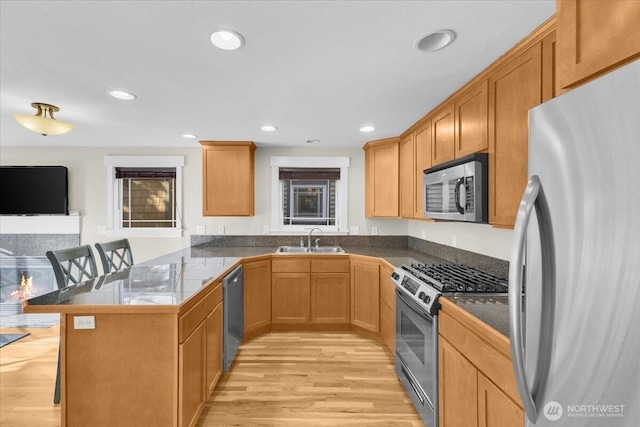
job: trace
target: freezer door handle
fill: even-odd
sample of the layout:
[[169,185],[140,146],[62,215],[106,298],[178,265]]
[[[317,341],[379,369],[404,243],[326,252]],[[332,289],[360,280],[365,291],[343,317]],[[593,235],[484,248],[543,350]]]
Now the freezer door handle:
[[[517,386],[527,417],[532,423],[536,422],[538,415],[537,408],[541,408],[544,394],[549,375],[553,340],[553,327],[555,311],[555,260],[553,234],[550,213],[539,177],[534,175],[530,179],[525,190],[517,213],[510,255],[509,282],[510,345]],[[542,311],[537,359],[532,387],[530,387],[526,376],[524,354],[525,354],[522,321],[523,269],[527,230],[534,206],[540,234],[542,277]]]

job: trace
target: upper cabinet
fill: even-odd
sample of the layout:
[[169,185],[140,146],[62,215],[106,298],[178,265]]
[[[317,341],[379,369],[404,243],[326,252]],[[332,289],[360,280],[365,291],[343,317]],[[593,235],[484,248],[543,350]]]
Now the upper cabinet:
[[414,209],[413,217],[417,219],[424,219],[423,208],[424,201],[423,186],[423,182],[424,170],[432,166],[431,154],[432,146],[432,123],[430,118],[421,123],[416,129],[414,139],[415,147],[414,151],[415,155],[415,166]]
[[415,183],[416,185],[415,175],[417,172],[415,168],[415,156],[414,133],[409,133],[400,140],[399,145],[399,176],[400,184],[399,188],[400,194],[400,216],[404,218],[413,218],[414,213],[415,193]]
[[446,105],[435,113],[432,119],[432,165],[443,163],[454,159],[455,132],[454,111],[454,103]]
[[365,213],[367,217],[398,217],[399,213],[399,138],[389,138],[382,140],[369,142],[363,147],[365,151]]
[[488,122],[488,81],[484,80],[461,95],[455,102],[455,145],[454,154],[455,158],[459,158],[469,154],[487,150],[488,146],[487,124]]
[[581,83],[628,61],[640,55],[640,0],[557,0],[557,16],[558,58],[557,70],[560,87],[566,88]]
[[201,141],[202,148],[203,174],[203,216],[254,216],[254,153],[256,148],[253,142],[235,142]]

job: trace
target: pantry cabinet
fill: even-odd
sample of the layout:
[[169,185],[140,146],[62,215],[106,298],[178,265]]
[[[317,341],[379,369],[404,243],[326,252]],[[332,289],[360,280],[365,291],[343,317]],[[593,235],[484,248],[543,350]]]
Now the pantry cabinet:
[[269,255],[266,257],[248,258],[243,261],[243,274],[244,330],[243,339],[246,339],[257,336],[271,327],[271,259]]
[[351,324],[372,332],[378,333],[380,329],[380,310],[379,306],[380,296],[379,284],[380,280],[379,275],[379,262],[376,260],[353,256],[351,259],[351,274],[350,281],[351,305]]
[[441,426],[446,427],[462,426],[469,427],[483,427],[494,426],[515,427],[524,425],[524,415],[517,389],[511,363],[509,342],[507,338],[452,303],[441,298],[442,308],[439,313],[439,421]]
[[640,56],[640,2],[636,0],[557,0],[558,69],[559,85],[564,88],[574,86],[599,75],[609,70]]
[[203,203],[203,216],[254,216],[254,153],[256,148],[254,142],[237,142],[201,141],[202,149]]
[[414,214],[415,192],[415,186],[416,182],[415,175],[417,172],[415,166],[415,155],[414,134],[410,133],[399,140],[399,176],[400,184],[399,188],[400,194],[400,216],[404,218],[413,218]]
[[399,217],[399,138],[389,138],[382,140],[368,142],[364,147],[365,153],[365,213],[367,217]]

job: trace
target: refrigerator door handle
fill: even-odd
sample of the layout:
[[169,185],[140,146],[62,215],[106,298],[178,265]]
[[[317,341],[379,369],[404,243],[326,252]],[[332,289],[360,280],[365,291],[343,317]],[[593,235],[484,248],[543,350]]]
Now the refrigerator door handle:
[[[517,386],[527,417],[532,423],[536,423],[538,412],[536,408],[542,406],[550,369],[555,311],[555,257],[551,218],[542,186],[539,177],[535,175],[530,178],[523,195],[516,218],[510,256],[509,283],[510,346]],[[542,312],[533,387],[529,386],[526,376],[524,354],[524,342],[522,322],[523,269],[527,228],[535,206],[541,243],[542,293]]]

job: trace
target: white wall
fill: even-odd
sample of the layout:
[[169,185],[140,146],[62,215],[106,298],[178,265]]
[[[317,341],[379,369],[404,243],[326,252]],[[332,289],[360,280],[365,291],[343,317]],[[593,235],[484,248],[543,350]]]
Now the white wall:
[[255,174],[255,217],[202,217],[202,197],[201,152],[200,148],[91,148],[26,148],[2,147],[0,153],[0,165],[63,165],[69,168],[69,210],[79,210],[82,217],[81,228],[81,244],[91,244],[113,239],[97,233],[98,226],[106,225],[106,169],[103,163],[104,155],[185,155],[185,165],[183,173],[183,216],[186,229],[182,238],[142,238],[130,239],[137,263],[188,246],[197,226],[203,225],[207,227],[207,234],[217,234],[218,225],[225,225],[225,235],[249,235],[262,234],[264,225],[270,225],[270,171],[269,160],[271,156],[348,156],[351,160],[349,171],[349,226],[358,226],[362,235],[371,234],[371,227],[377,226],[379,235],[409,235],[452,246],[452,236],[456,236],[458,248],[480,253],[502,259],[508,259],[512,231],[494,228],[487,225],[365,218],[364,209],[364,153],[362,149],[278,148],[259,147],[256,151]]

